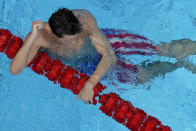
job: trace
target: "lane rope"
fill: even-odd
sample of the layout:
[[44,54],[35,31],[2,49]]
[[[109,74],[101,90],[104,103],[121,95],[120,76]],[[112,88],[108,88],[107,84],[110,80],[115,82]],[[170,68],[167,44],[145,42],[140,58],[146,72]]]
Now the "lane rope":
[[[123,99],[117,94],[112,92],[108,94],[101,94],[106,87],[99,82],[94,88],[93,104],[96,105],[98,101],[101,105],[99,109],[108,116],[111,117],[118,122],[125,126],[129,129],[133,131],[171,131],[170,127],[162,125],[162,123],[156,118],[150,115],[147,115],[142,109],[136,108],[130,102]],[[88,80],[89,76],[86,75],[75,70],[71,67],[67,65],[62,64],[60,60],[56,59],[57,60],[52,60],[46,52],[38,52],[32,61],[28,65],[34,72],[40,75],[43,75],[55,84],[59,83],[62,88],[66,88],[73,92],[76,96],[80,91],[84,85],[84,83]],[[23,44],[23,40],[20,38],[12,34],[9,30],[5,29],[0,29],[0,52],[5,53],[11,60],[15,56],[17,52]],[[127,36],[128,35],[123,35],[119,37]],[[140,37],[139,35],[134,37]],[[94,98],[100,98],[97,100]],[[140,38],[144,39],[143,37]],[[110,29],[105,29],[108,30]]]

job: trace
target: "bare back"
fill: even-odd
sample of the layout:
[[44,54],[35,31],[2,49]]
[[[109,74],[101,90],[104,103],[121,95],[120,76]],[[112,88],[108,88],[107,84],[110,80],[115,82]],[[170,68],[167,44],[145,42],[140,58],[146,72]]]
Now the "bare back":
[[[85,46],[85,44],[90,42],[88,35],[88,31],[86,24],[86,17],[87,17],[85,13],[86,13],[85,10],[72,10],[72,11],[77,18],[78,18],[81,23],[82,27],[82,31],[79,35],[78,39],[75,41],[71,43],[69,43],[63,44],[58,42],[58,41],[52,32],[50,28],[48,23],[44,23],[44,26],[43,31],[40,32],[41,35],[40,36],[43,42],[41,47],[42,47],[49,50],[49,51],[58,55],[64,57],[68,59],[72,59],[77,56],[81,56],[89,53],[89,51],[92,52],[89,48]],[[38,40],[37,42],[39,42]]]

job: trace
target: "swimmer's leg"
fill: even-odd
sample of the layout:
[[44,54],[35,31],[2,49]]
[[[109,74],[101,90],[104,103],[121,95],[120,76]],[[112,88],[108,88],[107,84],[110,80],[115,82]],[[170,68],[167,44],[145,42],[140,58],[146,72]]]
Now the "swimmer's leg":
[[191,55],[192,53],[192,55],[196,54],[196,41],[193,41],[189,39],[181,39],[179,40],[174,40],[171,42],[170,43],[162,42],[162,45],[158,45],[157,47],[159,51],[156,53],[161,56],[165,56],[175,58],[179,60],[183,59],[189,55]]
[[138,80],[136,84],[136,85],[138,84],[142,84],[147,82],[154,78],[159,76],[163,76],[163,78],[165,74],[173,71],[176,70],[176,69],[184,66],[184,62],[180,61],[179,61],[175,63],[165,62],[156,61],[156,62],[146,64],[144,63],[140,66],[138,66]]
[[183,62],[184,68],[190,71],[194,74],[196,74],[196,63],[195,65],[192,61],[188,60],[184,60]]

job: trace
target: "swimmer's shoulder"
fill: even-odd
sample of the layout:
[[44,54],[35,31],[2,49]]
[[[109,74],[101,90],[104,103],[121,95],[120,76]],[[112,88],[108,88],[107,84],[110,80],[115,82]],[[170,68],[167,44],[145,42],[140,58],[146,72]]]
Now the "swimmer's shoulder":
[[[75,9],[71,10],[75,16],[81,18],[85,20],[85,22],[87,22],[88,19],[95,19],[91,12],[89,10],[83,9]],[[87,24],[88,23],[86,23],[86,24]]]
[[[35,39],[33,44],[37,45],[37,46],[46,48],[47,47],[48,39],[48,33],[46,27],[45,29],[45,24],[43,28],[43,29],[40,30],[39,33]],[[32,32],[31,30],[26,36],[25,39],[29,39]]]
[[71,10],[73,14],[77,17],[81,24],[83,29],[85,30],[87,26],[86,27],[86,23],[88,15],[88,10],[82,9],[74,9],[72,10]]
[[89,14],[89,11],[85,9],[73,9],[71,10],[74,15],[78,16],[78,15],[82,16],[86,16],[87,14],[88,12]]
[[47,48],[49,44],[52,40],[51,36],[49,35],[51,30],[48,23],[46,22],[44,22],[44,27],[41,32],[41,38],[44,43],[43,44],[44,47]]
[[97,23],[95,18],[90,11],[83,9],[73,9],[72,11],[76,17],[78,17],[82,25],[84,30],[90,34],[94,28],[96,25],[97,27]]
[[41,47],[47,48],[48,46],[49,40],[50,40],[49,36],[48,25],[47,23],[44,23],[44,25],[43,29],[40,30],[39,35],[38,34],[36,41],[35,39],[35,43],[39,45]]

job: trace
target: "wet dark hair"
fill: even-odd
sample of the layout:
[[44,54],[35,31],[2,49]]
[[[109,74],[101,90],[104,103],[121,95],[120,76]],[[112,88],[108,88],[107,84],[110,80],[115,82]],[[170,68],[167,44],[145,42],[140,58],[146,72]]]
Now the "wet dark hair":
[[61,37],[64,35],[73,35],[81,32],[82,31],[81,26],[81,24],[77,17],[68,9],[66,8],[60,8],[55,12],[53,13],[49,19],[49,21],[48,22],[50,27],[52,31],[56,36],[60,38]]

